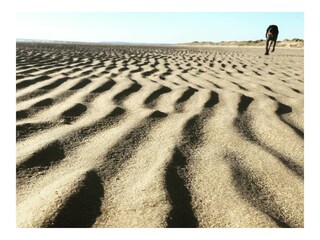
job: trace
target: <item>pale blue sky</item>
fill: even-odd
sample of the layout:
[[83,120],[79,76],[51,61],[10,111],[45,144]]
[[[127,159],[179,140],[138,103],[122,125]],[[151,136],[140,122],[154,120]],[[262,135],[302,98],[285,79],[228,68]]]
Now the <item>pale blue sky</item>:
[[149,43],[179,43],[197,41],[208,41],[255,40],[264,38],[266,28],[271,24],[277,24],[280,32],[278,40],[297,38],[304,38],[304,14],[301,12],[276,12],[213,12],[207,13],[203,12],[193,13],[186,12],[166,13],[151,13],[149,12],[139,13],[51,13],[17,13],[16,34],[16,38],[33,39],[74,41],[93,42],[126,42]]

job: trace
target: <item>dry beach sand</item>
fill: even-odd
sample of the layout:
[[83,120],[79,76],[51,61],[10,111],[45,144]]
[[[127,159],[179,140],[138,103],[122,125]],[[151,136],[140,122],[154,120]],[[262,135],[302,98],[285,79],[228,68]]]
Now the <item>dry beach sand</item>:
[[17,43],[16,86],[17,139],[16,150],[16,227],[233,227],[304,227],[304,166],[303,162],[304,132],[304,90],[303,49],[278,49],[268,56],[264,56],[264,48],[234,48],[214,47],[210,48],[159,46],[119,46],[97,45],[28,43]]

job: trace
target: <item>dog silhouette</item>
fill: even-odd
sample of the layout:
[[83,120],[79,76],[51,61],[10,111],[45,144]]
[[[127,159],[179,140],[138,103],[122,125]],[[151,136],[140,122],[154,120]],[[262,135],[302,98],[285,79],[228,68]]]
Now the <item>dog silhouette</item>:
[[273,44],[273,48],[272,48],[271,52],[274,52],[279,32],[279,30],[277,26],[275,25],[271,25],[267,28],[266,33],[266,40],[267,38],[266,45],[266,50],[265,55],[269,55],[269,49],[270,49],[272,44]]

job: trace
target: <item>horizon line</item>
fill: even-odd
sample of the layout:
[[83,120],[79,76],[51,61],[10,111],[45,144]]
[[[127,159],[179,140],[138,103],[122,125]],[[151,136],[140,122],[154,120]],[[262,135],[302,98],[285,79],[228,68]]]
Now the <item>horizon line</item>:
[[[204,41],[196,40],[188,42],[170,43],[157,43],[137,42],[116,41],[83,41],[63,40],[43,39],[38,39],[20,38],[16,38],[16,42],[39,42],[48,43],[52,42],[61,43],[84,43],[88,44],[92,43],[97,44],[136,44],[157,45],[169,45],[186,44],[198,42],[201,43],[207,43],[205,42],[212,43],[233,42],[239,42],[260,41],[265,41],[265,39],[245,40],[232,40],[212,41]],[[284,41],[287,40],[292,41],[290,40],[298,39],[304,41],[304,39],[302,38],[291,38],[293,39],[288,39],[278,40],[278,42]]]

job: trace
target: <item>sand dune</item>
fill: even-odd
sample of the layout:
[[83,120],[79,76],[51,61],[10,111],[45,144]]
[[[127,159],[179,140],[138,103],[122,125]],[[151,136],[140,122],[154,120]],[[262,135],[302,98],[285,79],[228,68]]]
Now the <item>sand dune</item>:
[[[265,39],[258,39],[260,40],[250,41],[232,41],[212,42],[209,41],[205,42],[200,42],[196,41],[194,42],[181,44],[181,45],[188,46],[198,46],[198,47],[202,46],[213,47],[221,46],[234,47],[240,47],[244,46],[249,47],[265,47],[266,41]],[[277,47],[294,48],[304,48],[304,40],[302,39],[294,38],[290,40],[289,39],[285,39],[281,41],[277,40]]]
[[260,48],[193,48],[154,46],[125,46],[18,43],[16,72],[17,156],[16,171],[17,227],[304,227],[303,163],[304,131],[303,127],[304,93],[303,49],[278,49],[269,56],[265,56]]

